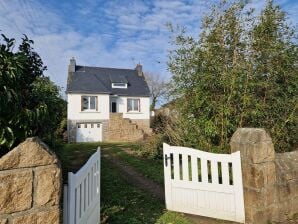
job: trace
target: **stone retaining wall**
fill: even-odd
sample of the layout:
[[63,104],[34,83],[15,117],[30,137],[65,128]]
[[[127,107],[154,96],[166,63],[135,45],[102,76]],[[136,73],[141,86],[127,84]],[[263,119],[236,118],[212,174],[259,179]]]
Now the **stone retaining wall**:
[[140,140],[144,139],[144,134],[146,133],[142,129],[138,127],[139,126],[132,121],[136,121],[135,120],[131,120],[127,118],[123,118],[123,114],[121,113],[110,113],[110,117],[108,125],[108,128],[106,132],[106,136],[105,141],[114,142],[131,142]]
[[264,129],[242,128],[236,131],[233,136],[230,143],[232,152],[239,151],[241,152],[242,171],[244,190],[245,214],[247,224],[254,223],[260,224],[275,223],[298,223],[298,151],[288,153],[276,154],[273,145],[272,140]]
[[131,119],[131,122],[137,124],[138,127],[143,130],[146,134],[151,135],[152,133],[152,129],[150,127],[150,119]]
[[59,205],[60,201],[62,180],[61,173],[61,169],[58,160],[54,154],[50,151],[46,145],[36,138],[28,138],[27,140],[2,157],[0,160],[0,224],[60,224],[60,209]]

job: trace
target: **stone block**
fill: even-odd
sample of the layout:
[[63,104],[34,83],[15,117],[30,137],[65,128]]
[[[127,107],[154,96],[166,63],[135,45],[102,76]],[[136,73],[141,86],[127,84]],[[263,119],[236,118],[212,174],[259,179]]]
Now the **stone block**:
[[14,169],[19,168],[34,167],[53,164],[58,162],[57,158],[56,157],[53,152],[51,152],[47,146],[37,138],[27,138],[26,140],[11,151],[5,155],[0,159],[0,170]]
[[39,211],[33,212],[29,214],[24,215],[13,218],[11,222],[13,224],[59,224],[60,222],[60,211],[58,207],[54,207],[56,208],[46,211]]
[[261,168],[260,170],[261,167],[257,167],[249,165],[245,165],[245,164],[242,166],[243,184],[245,187],[260,188],[261,188],[265,186],[265,181],[264,172]]
[[35,173],[36,187],[35,193],[34,204],[37,206],[52,205],[58,205],[60,199],[61,189],[61,184],[62,180],[61,173],[61,169],[54,165],[48,168],[38,168]]
[[291,201],[291,205],[290,208],[292,217],[294,215],[295,215],[297,216],[297,220],[298,218],[298,196],[294,197],[293,197]]
[[248,207],[257,208],[263,208],[266,204],[266,202],[263,197],[264,197],[264,193],[258,190],[251,189],[244,187],[244,197],[245,207],[248,206]]
[[[290,181],[289,180],[288,184],[291,197],[298,197],[298,179]],[[298,213],[298,210],[297,211]]]
[[261,142],[254,144],[248,149],[251,150],[247,152],[247,157],[251,163],[255,163],[253,164],[260,163],[269,162],[273,162],[275,158],[275,154],[274,147],[272,142]]
[[32,170],[27,170],[23,171],[5,172],[0,172],[0,214],[7,214],[20,211],[26,210],[31,208],[32,202],[32,187],[33,177]]
[[253,223],[253,219],[255,212],[255,208],[249,207],[250,206],[245,206],[245,222],[246,224],[250,224]]
[[260,189],[267,186],[267,185],[271,185],[276,183],[276,179],[275,164],[272,162],[269,163],[255,164],[254,165],[250,164],[242,164],[243,184],[246,187]]
[[6,219],[0,219],[0,224],[8,224],[8,219],[4,218]]
[[244,158],[248,159],[244,162],[255,163],[260,163],[270,161],[274,161],[275,157],[274,147],[271,139],[264,129],[244,128],[240,128],[235,132],[230,141],[231,151],[232,152],[240,151],[242,155],[242,161]]
[[288,183],[282,183],[284,184],[280,184],[276,185],[276,188],[277,198],[279,202],[289,201],[287,200],[291,199],[290,190]]
[[255,213],[253,215],[253,221],[252,223],[262,224],[266,224],[270,223],[270,222],[272,215],[272,211],[273,213],[272,209],[268,208],[266,208],[264,209],[255,211]]
[[274,211],[274,213],[272,219],[273,221],[280,222],[285,222],[287,220],[291,217],[291,202],[289,199],[288,201],[280,202],[278,204]]
[[231,138],[231,142],[244,144],[251,143],[249,144],[254,144],[266,141],[271,141],[271,139],[264,129],[260,128],[238,128]]
[[271,186],[270,186],[265,189],[263,189],[264,196],[263,196],[265,203],[266,207],[268,207],[272,206],[272,205],[277,203],[276,190],[276,189],[275,185]]

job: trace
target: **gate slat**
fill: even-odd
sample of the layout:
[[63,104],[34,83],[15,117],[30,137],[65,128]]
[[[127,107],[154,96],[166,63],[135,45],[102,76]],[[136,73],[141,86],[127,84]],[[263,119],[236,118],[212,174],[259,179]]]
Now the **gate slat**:
[[183,172],[182,170],[183,176],[183,180],[185,181],[189,181],[189,175],[188,160],[188,156],[187,154],[183,154],[182,157],[182,166]]
[[[163,146],[164,167],[164,171],[165,195],[166,206],[167,208],[171,208],[171,185],[169,181],[167,181],[167,178],[171,178],[172,177],[172,173],[171,161],[167,158],[170,157],[169,149],[169,145],[168,145],[164,143]],[[174,162],[173,160],[172,163]],[[167,160],[169,161],[166,161]]]
[[202,179],[202,183],[206,183],[207,185],[208,181],[208,174],[207,163],[207,159],[203,158],[201,158],[201,171]]
[[88,173],[87,181],[88,185],[87,183],[88,187],[87,185],[88,193],[88,203],[87,204],[89,207],[90,203],[90,170]]
[[211,169],[212,183],[216,184],[220,183],[218,181],[218,170],[217,161],[213,160],[211,162]]
[[179,154],[175,153],[173,153],[174,161],[174,165],[173,163],[174,167],[174,180],[178,181],[179,179],[180,181],[180,170],[179,165],[180,167],[179,160]]
[[222,179],[223,185],[229,185],[229,174],[228,163],[226,162],[222,162]]
[[236,206],[236,219],[241,221],[244,216],[245,218],[244,199],[242,196],[243,194],[242,179],[241,162],[240,151],[236,151],[238,152],[233,153],[233,166],[234,182],[234,186],[239,190],[234,193],[237,195],[235,202]]
[[80,214],[81,209],[80,211],[81,203],[81,199],[80,190],[81,192],[80,184],[76,189],[76,201],[75,206],[76,204],[75,220],[79,220],[81,213]]
[[193,155],[191,157],[191,162],[192,166],[191,164],[192,173],[191,171],[192,175],[192,181],[196,183],[198,182],[198,168],[197,157]]

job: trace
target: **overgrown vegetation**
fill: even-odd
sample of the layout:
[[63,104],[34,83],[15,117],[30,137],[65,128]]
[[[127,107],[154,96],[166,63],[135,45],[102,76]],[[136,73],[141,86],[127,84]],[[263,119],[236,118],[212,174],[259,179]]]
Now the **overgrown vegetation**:
[[50,81],[50,79],[43,74],[46,69],[39,55],[32,49],[33,41],[26,36],[22,37],[22,43],[19,45],[17,50],[15,50],[15,39],[8,38],[2,33],[2,40],[0,43],[0,156],[6,152],[29,136],[38,136],[45,140],[53,139],[55,133],[61,136],[62,127],[57,131],[62,119],[65,115],[66,107],[66,102],[60,97],[60,88]]
[[278,152],[293,150],[297,148],[298,129],[297,125],[298,65],[297,30],[287,24],[286,15],[280,8],[271,1],[267,2],[265,9],[258,15],[252,10],[247,10],[241,0],[233,4],[223,0],[220,5],[214,7],[211,12],[203,21],[200,36],[198,40],[186,35],[182,28],[175,39],[176,50],[171,51],[169,58],[169,69],[173,75],[172,86],[172,93],[176,98],[175,103],[178,116],[169,123],[164,131],[170,142],[176,144],[199,148],[203,150],[211,151],[226,152],[231,135],[240,127],[258,127],[268,129]]

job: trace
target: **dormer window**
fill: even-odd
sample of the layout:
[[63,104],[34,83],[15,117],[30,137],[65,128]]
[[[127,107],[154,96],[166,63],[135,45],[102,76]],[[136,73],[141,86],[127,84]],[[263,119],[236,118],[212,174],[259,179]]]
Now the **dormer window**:
[[112,88],[127,88],[127,83],[112,83]]

